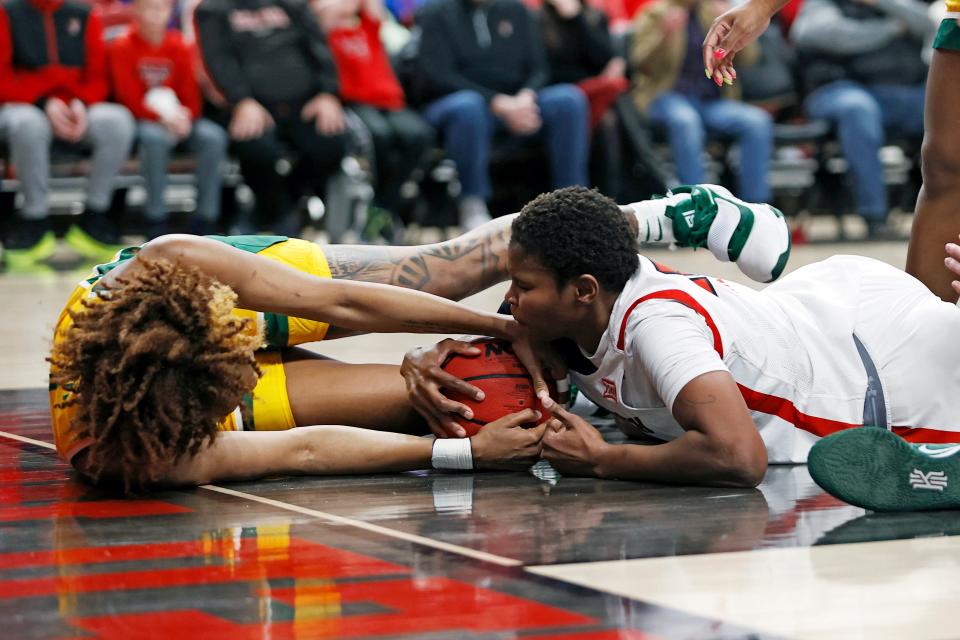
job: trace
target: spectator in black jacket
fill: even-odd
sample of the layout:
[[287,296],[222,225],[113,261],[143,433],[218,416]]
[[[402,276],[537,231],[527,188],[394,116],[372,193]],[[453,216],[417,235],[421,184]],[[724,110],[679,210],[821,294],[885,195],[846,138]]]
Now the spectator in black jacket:
[[[576,84],[587,97],[594,142],[591,149],[591,175],[604,193],[618,199],[621,190],[622,156],[620,124],[617,115],[625,108],[634,112],[627,117],[643,126],[640,114],[636,112],[625,93],[630,85],[625,75],[626,65],[624,58],[615,55],[606,14],[585,4],[584,0],[545,0],[540,15],[552,81]],[[642,131],[639,137],[629,136],[635,150],[639,149],[638,157],[648,158],[651,151],[646,131]],[[628,135],[633,133],[633,127],[625,125]],[[617,102],[617,109],[610,108]]]
[[[339,167],[346,148],[346,122],[338,94],[337,73],[324,36],[314,16],[301,0],[204,0],[195,11],[197,36],[206,70],[225,98],[231,111],[229,129],[245,180],[255,193],[260,224],[270,226],[276,231],[296,232],[291,219],[290,176],[295,186],[309,186],[320,192],[327,177]],[[298,154],[299,162],[289,177],[282,157],[290,149]]]
[[420,59],[425,92],[432,101],[425,107],[424,116],[443,135],[447,152],[457,164],[462,186],[460,209],[461,226],[469,230],[489,219],[486,201],[491,192],[487,168],[491,141],[500,132],[523,138],[541,136],[546,145],[550,161],[553,187],[587,184],[588,128],[588,108],[585,96],[577,87],[567,84],[548,86],[549,73],[541,32],[524,6],[517,0],[435,0],[418,10],[417,23],[422,31]]
[[936,27],[928,16],[927,5],[919,0],[806,0],[792,27],[791,35],[800,55],[801,71],[808,96],[804,105],[810,116],[834,122],[855,183],[856,211],[866,220],[870,236],[883,236],[889,206],[879,152],[888,129],[917,138],[922,137],[926,67],[920,57],[925,39]]

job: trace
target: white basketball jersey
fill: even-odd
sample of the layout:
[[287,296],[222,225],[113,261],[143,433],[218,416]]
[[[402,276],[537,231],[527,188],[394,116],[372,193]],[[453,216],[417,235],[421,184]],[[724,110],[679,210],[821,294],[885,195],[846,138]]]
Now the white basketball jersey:
[[[804,462],[815,439],[842,429],[863,425],[867,414],[872,423],[891,428],[915,441],[960,441],[960,321],[960,310],[937,299],[912,277],[881,262],[859,257],[839,256],[799,269],[761,292],[716,278],[677,273],[642,256],[640,266],[615,303],[608,326],[595,354],[584,354],[597,369],[592,373],[573,373],[574,382],[592,401],[614,413],[626,434],[670,440],[684,433],[672,414],[672,406],[682,388],[694,378],[710,371],[728,371],[737,383],[768,450],[768,459],[774,463]],[[938,409],[930,410],[932,389],[945,389],[932,401]],[[876,415],[866,413],[872,401]]]

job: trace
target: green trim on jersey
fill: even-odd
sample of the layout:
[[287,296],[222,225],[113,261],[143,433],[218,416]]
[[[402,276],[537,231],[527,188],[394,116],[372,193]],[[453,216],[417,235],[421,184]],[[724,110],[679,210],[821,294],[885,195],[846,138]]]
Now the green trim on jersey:
[[94,274],[85,281],[92,285],[97,283],[102,277],[118,266],[128,261],[134,257],[139,253],[141,246],[123,248],[116,259],[112,262],[97,265],[93,268]]
[[241,235],[227,236],[211,235],[205,237],[228,245],[247,252],[256,254],[272,246],[289,240],[288,236],[248,235]]
[[[286,236],[264,236],[248,235],[224,236],[210,235],[205,237],[250,253],[256,254],[272,246],[290,239]],[[118,266],[132,259],[142,249],[143,245],[128,247],[121,250],[117,259],[111,262],[97,265],[93,268],[95,274],[85,280],[92,285],[96,283],[105,275]]]
[[279,348],[288,346],[289,334],[289,319],[286,315],[267,312],[263,312],[264,324],[264,344],[263,348]]
[[254,412],[253,405],[254,401],[253,392],[247,392],[242,397],[241,403],[242,430],[247,431],[256,431],[256,426],[254,416]]
[[933,43],[933,48],[954,51],[960,51],[960,25],[957,24],[957,20],[952,17],[942,20]]

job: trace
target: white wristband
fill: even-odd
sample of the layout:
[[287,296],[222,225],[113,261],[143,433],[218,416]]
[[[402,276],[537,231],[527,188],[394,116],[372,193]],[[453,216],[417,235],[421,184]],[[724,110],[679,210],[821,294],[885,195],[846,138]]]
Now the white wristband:
[[473,470],[472,448],[469,438],[450,438],[448,439],[435,439],[432,450],[432,466],[436,469]]
[[570,391],[570,383],[568,378],[554,380],[558,394],[559,393],[565,393]]

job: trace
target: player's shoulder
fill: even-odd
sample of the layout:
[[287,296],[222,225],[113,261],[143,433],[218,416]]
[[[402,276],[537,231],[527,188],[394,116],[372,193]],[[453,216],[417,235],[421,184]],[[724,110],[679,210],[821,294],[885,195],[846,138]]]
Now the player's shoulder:
[[693,325],[701,332],[705,327],[713,334],[717,331],[713,316],[711,300],[718,297],[713,283],[708,277],[682,273],[648,259],[643,258],[640,269],[624,288],[614,305],[611,319],[610,336],[617,349],[624,350],[640,336],[644,340],[660,340],[662,335]]

